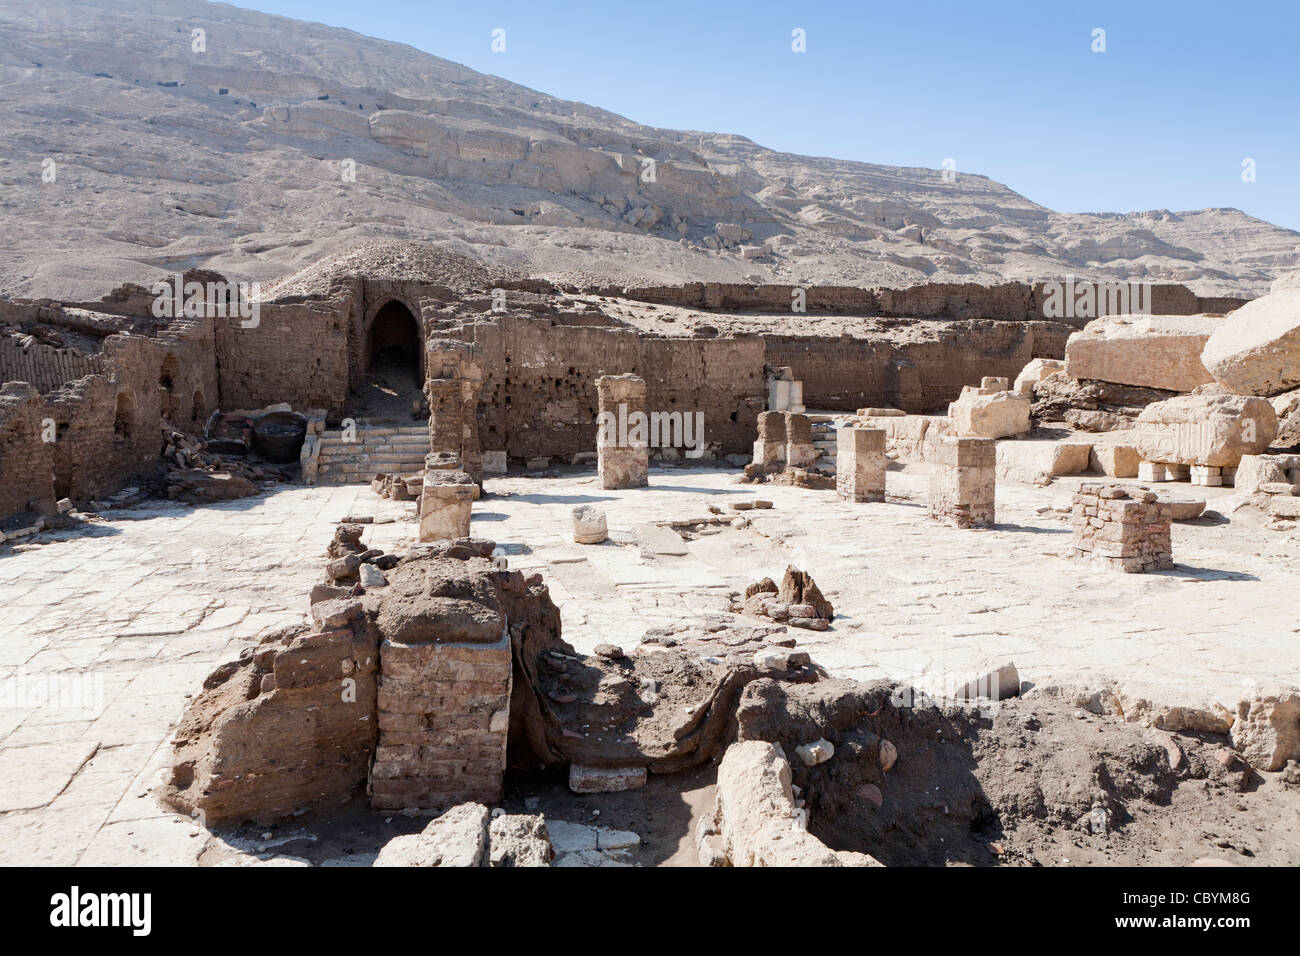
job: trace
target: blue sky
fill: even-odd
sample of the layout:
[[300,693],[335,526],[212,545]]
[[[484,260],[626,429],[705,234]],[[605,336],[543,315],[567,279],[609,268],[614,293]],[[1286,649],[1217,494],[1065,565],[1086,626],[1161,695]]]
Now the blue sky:
[[[654,126],[739,133],[771,149],[888,164],[937,168],[945,157],[954,157],[959,171],[984,174],[1053,209],[1074,212],[1231,207],[1300,230],[1300,1],[1127,0],[848,2],[798,3],[664,0],[592,2],[432,2],[428,0],[243,0],[239,5],[342,27],[399,42],[562,98],[579,100]],[[491,30],[506,29],[506,52],[491,52]],[[806,30],[807,52],[791,52],[792,29]],[[1106,52],[1091,51],[1096,28],[1105,29]],[[1242,162],[1255,160],[1256,181],[1242,182]]]

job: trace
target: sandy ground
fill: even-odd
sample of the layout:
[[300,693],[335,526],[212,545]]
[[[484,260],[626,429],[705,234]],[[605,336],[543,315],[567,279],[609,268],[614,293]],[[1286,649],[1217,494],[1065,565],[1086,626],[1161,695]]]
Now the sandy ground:
[[[541,569],[562,612],[566,639],[583,651],[607,641],[632,649],[647,629],[696,615],[726,613],[730,593],[791,563],[810,570],[837,610],[832,631],[798,633],[801,645],[834,675],[863,679],[886,676],[936,687],[1011,659],[1034,687],[1099,688],[1118,682],[1127,696],[1176,703],[1235,702],[1255,686],[1294,681],[1300,667],[1294,599],[1299,582],[1296,535],[1203,520],[1174,526],[1174,571],[1128,576],[1071,559],[1068,520],[1051,509],[1068,502],[1071,478],[1045,489],[999,484],[999,525],[992,531],[957,531],[926,518],[924,465],[889,473],[890,500],[876,505],[840,503],[831,492],[737,484],[734,470],[655,468],[649,489],[608,493],[596,488],[593,472],[492,478],[473,518],[474,533],[497,540],[515,569]],[[274,628],[302,620],[335,523],[348,514],[375,514],[366,543],[393,551],[414,540],[414,504],[381,501],[363,485],[286,489],[264,496],[199,508],[159,502],[112,514],[89,532],[48,535],[0,555],[0,679],[7,690],[0,712],[0,862],[33,864],[360,863],[386,837],[413,828],[414,821],[369,822],[283,842],[284,832],[211,835],[159,807],[150,793],[168,757],[167,738],[189,698],[212,667]],[[507,807],[534,798],[549,818],[590,823],[638,831],[646,841],[630,858],[639,864],[695,862],[684,826],[711,802],[707,770],[690,778],[657,781],[640,796],[574,797],[559,778],[511,778]],[[749,511],[752,526],[667,543],[645,523],[708,514],[708,508],[759,497],[774,501],[771,511]],[[608,512],[612,538],[598,547],[572,544],[569,511],[590,502]],[[71,688],[83,692],[79,700],[54,699]],[[1073,862],[1105,862],[1101,852]]]

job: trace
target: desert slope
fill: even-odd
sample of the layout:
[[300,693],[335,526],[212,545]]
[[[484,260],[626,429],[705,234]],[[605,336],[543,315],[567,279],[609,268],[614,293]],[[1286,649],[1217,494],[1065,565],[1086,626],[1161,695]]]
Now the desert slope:
[[[173,269],[204,265],[240,278],[271,280],[360,238],[384,236],[441,242],[496,266],[576,282],[766,281],[901,286],[923,281],[992,281],[1085,276],[1184,282],[1202,294],[1260,294],[1279,273],[1300,264],[1300,235],[1230,209],[1079,215],[1054,213],[986,177],[962,173],[950,184],[936,171],[776,153],[737,135],[656,129],[581,103],[563,101],[404,46],[342,30],[196,0],[71,0],[41,4],[0,0],[0,217],[7,239],[0,251],[0,294],[78,298],[96,296],[125,280],[146,281]],[[206,51],[191,50],[195,28],[205,30]],[[54,182],[41,180],[53,160]]]

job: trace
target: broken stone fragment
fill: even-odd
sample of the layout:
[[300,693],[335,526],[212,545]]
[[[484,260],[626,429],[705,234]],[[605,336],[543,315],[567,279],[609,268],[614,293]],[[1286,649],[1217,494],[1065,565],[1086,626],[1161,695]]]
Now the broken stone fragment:
[[835,751],[833,744],[823,738],[819,738],[818,740],[796,747],[796,753],[805,766],[815,766],[831,759]]
[[466,803],[450,809],[434,820],[420,833],[395,837],[382,848],[373,865],[378,867],[481,867],[486,860],[490,818],[488,808],[482,804]]
[[1300,690],[1290,688],[1277,693],[1263,695],[1238,703],[1237,716],[1230,731],[1232,744],[1253,768],[1272,772],[1281,770],[1289,760],[1300,760]]
[[881,739],[879,746],[879,760],[882,771],[887,772],[893,767],[897,760],[898,756],[898,752],[896,746],[890,741],[886,739]]
[[555,856],[544,815],[505,814],[492,817],[489,828],[489,867],[548,867]]
[[347,554],[329,562],[326,567],[327,580],[331,583],[353,580],[357,578],[361,562],[358,554]]
[[572,510],[573,528],[573,536],[575,543],[584,544],[598,544],[608,539],[607,519],[605,513],[598,510],[590,505],[580,505]]
[[388,583],[386,578],[382,571],[373,564],[362,564],[359,569],[360,584],[365,588],[380,587],[384,586]]

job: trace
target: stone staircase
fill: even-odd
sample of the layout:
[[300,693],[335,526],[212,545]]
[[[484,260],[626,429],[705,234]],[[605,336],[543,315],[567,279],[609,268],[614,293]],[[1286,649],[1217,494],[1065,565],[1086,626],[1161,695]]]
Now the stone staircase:
[[353,441],[344,441],[342,430],[326,429],[321,437],[317,475],[317,482],[331,484],[368,483],[376,473],[411,474],[422,470],[429,447],[428,425],[356,427]]
[[837,451],[837,435],[833,417],[810,414],[813,443],[818,452],[818,456],[815,462],[815,467],[829,471],[834,472],[836,467]]

